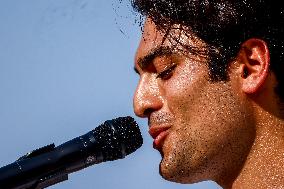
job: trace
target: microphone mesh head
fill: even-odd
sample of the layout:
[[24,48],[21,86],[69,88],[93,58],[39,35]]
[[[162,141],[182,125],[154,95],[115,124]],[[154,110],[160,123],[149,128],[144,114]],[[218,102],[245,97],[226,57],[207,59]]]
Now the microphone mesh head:
[[99,146],[100,146],[103,159],[102,161],[107,161],[119,159],[123,158],[127,155],[135,151],[140,147],[141,147],[143,143],[143,139],[139,129],[138,125],[132,117],[128,116],[126,117],[121,117],[114,119],[105,121],[103,124],[94,129],[95,136]]

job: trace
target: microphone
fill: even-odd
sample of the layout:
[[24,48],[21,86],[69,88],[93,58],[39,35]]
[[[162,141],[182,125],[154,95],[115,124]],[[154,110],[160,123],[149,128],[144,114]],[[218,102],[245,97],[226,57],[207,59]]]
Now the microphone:
[[135,151],[142,146],[143,140],[138,125],[132,117],[128,116],[105,121],[105,122],[91,131],[83,135],[68,141],[56,147],[52,144],[42,147],[31,152],[20,158],[15,162],[0,168],[0,189],[38,189],[45,188],[63,181],[68,180],[68,174],[85,168],[94,164],[123,158],[127,155]]

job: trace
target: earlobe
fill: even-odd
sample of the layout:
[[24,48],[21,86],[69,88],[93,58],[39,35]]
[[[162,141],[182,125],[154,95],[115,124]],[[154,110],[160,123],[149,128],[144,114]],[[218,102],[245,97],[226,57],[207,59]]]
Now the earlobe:
[[265,41],[258,39],[253,38],[244,42],[240,53],[239,56],[241,56],[241,71],[242,89],[245,93],[250,94],[254,94],[258,92],[262,87],[269,73],[270,56],[268,47]]

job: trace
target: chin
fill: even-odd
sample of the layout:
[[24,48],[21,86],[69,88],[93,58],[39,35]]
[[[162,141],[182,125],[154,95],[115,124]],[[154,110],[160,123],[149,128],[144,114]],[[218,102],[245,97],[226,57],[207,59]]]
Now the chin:
[[208,162],[204,161],[200,161],[196,162],[184,159],[180,159],[172,157],[173,158],[168,158],[164,156],[159,166],[159,172],[162,177],[166,180],[173,182],[184,184],[192,184],[208,180],[210,180],[214,179],[212,170],[210,171],[207,166],[206,166]]
[[164,178],[166,180],[177,183],[186,184],[193,184],[204,180],[199,177],[195,177],[197,176],[193,173],[191,175],[191,171],[188,169],[184,171],[181,169],[179,169],[178,165],[174,165],[173,163],[169,164],[166,163],[162,160],[159,167],[159,172],[163,179]]

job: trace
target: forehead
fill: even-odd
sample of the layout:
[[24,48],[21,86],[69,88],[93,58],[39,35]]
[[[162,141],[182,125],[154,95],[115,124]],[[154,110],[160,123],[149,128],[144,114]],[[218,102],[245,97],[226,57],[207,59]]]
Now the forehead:
[[173,25],[175,29],[171,29],[167,35],[162,31],[157,29],[156,24],[150,20],[152,19],[147,18],[144,24],[143,32],[135,57],[135,62],[149,54],[153,49],[157,49],[159,47],[168,47],[174,51],[177,50],[183,50],[188,51],[181,45],[191,46],[189,47],[195,48],[199,48],[201,49],[205,47],[205,43],[194,35],[195,34],[190,33],[190,30],[183,28],[179,25]]
[[147,19],[144,24],[143,32],[137,51],[135,57],[135,62],[137,62],[139,58],[146,56],[151,50],[156,48],[161,45],[163,38],[163,33],[160,31],[158,31],[154,23],[149,19]]

